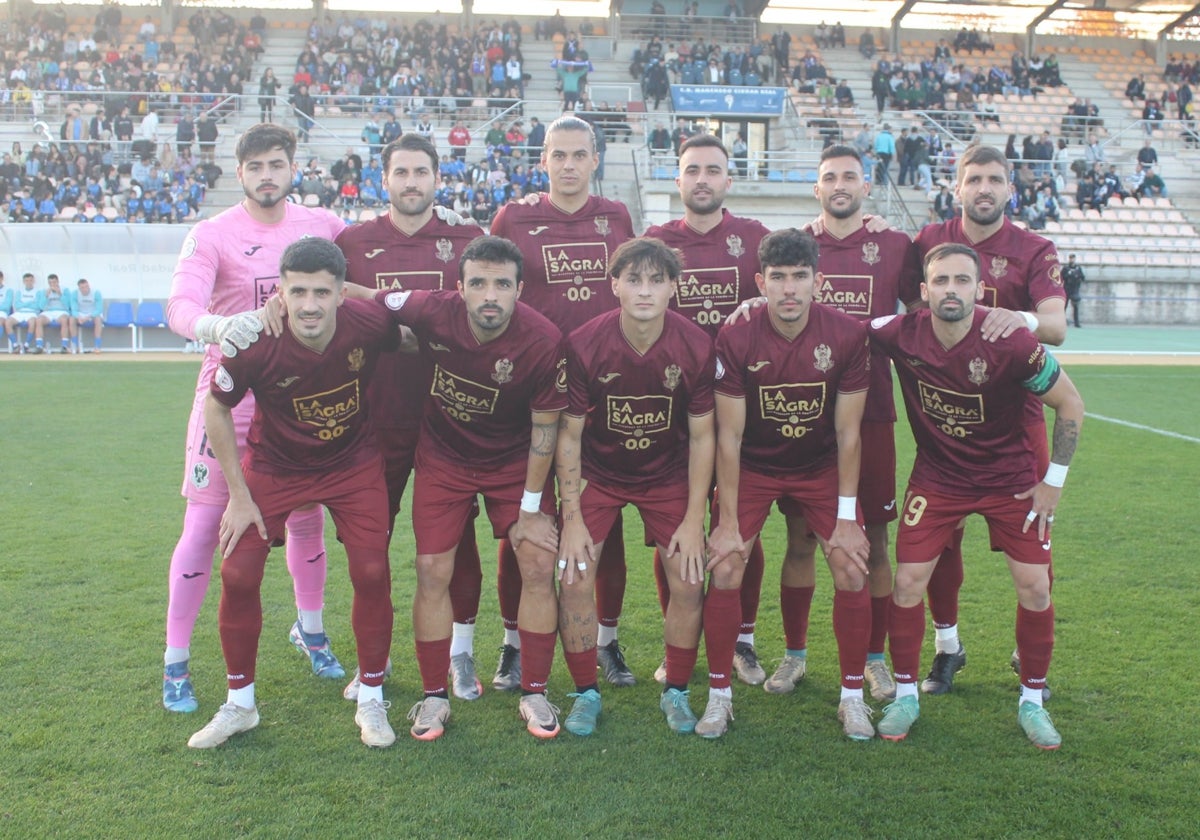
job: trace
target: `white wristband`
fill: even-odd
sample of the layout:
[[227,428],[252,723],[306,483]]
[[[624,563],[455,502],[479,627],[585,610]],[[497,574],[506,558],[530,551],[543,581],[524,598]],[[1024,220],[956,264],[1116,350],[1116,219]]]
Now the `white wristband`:
[[846,520],[855,521],[857,517],[857,497],[838,496],[838,507],[837,518]]
[[1042,482],[1049,486],[1060,488],[1064,486],[1069,467],[1065,465],[1054,463],[1050,463]]
[[1024,311],[1019,313],[1025,321],[1027,326],[1030,331],[1036,333],[1039,326],[1039,321],[1037,317],[1033,312]]
[[539,511],[542,497],[542,492],[532,492],[525,489],[520,505],[520,511],[527,513],[534,513]]

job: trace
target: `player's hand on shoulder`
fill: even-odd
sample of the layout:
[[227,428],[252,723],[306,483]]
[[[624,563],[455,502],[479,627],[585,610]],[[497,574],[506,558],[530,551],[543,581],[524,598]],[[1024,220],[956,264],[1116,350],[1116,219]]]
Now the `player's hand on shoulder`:
[[886,218],[881,215],[869,214],[864,214],[863,219],[864,225],[869,232],[874,233],[879,233],[889,230],[891,227]]
[[434,214],[443,222],[452,226],[462,225],[473,226],[478,226],[477,221],[472,217],[463,217],[453,210],[442,205],[434,204]]
[[991,342],[1006,338],[1018,330],[1029,326],[1023,313],[1001,308],[991,308],[981,325],[981,334],[984,340]]
[[729,326],[734,324],[741,320],[748,321],[753,310],[766,304],[767,299],[763,296],[743,300],[739,305],[725,320],[724,325]]
[[535,206],[539,204],[544,194],[535,192],[534,193],[530,193],[522,197],[518,203],[519,203],[529,206]]
[[196,324],[195,331],[197,339],[209,344],[218,344],[224,357],[231,358],[236,356],[239,350],[244,350],[258,340],[260,334],[264,329],[264,323],[259,314],[261,310],[254,312],[244,312],[229,316],[211,315],[202,316]]

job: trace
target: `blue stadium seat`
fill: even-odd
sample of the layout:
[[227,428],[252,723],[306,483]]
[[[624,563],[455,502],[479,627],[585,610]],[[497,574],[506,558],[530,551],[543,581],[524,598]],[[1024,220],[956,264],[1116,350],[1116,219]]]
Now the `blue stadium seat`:
[[105,328],[129,328],[131,332],[131,350],[136,350],[136,328],[134,324],[134,315],[132,303],[123,301],[114,301],[109,303],[104,320]]
[[137,335],[136,349],[142,349],[143,331],[147,329],[167,328],[165,314],[162,304],[157,301],[142,301],[138,306],[134,326],[138,328]]
[[782,182],[785,180],[784,173],[780,170],[768,170],[767,176],[767,180],[771,182]]
[[798,183],[802,181],[802,173],[798,170],[788,170],[786,174],[786,181],[790,183]]

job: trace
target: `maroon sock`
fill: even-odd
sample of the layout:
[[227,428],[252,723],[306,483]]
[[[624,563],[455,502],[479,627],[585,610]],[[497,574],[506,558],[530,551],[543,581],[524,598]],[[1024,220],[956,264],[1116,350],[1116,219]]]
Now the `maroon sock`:
[[928,586],[927,597],[935,628],[946,628],[956,625],[958,621],[958,599],[964,576],[962,551],[963,529],[956,529],[948,546],[944,548],[936,564]]
[[795,651],[805,650],[807,646],[807,633],[810,612],[815,590],[814,586],[796,587],[785,586],[781,584],[780,591],[781,611],[787,649]]
[[925,607],[923,602],[907,608],[899,606],[893,602],[889,611],[888,637],[892,663],[896,681],[902,683],[917,683],[920,666],[920,653],[925,631]]
[[598,623],[603,626],[617,627],[622,612],[627,573],[623,532],[620,518],[606,539],[597,566],[595,588]]
[[865,586],[857,591],[835,590],[833,602],[833,627],[838,646],[838,653],[841,672],[841,684],[844,688],[861,690],[863,686],[863,676],[870,632],[871,607],[869,594]]
[[462,624],[473,624],[478,613],[482,582],[482,573],[480,559],[472,520],[467,523],[455,554],[453,571],[449,586],[454,622]]
[[594,647],[586,651],[578,652],[564,651],[564,657],[573,682],[578,689],[597,683],[597,649]]
[[[545,692],[552,663],[557,636],[555,632],[542,633],[521,629],[519,631],[521,643],[522,690],[537,693]],[[595,675],[595,667],[592,671],[594,681]]]
[[659,604],[661,609],[662,614],[665,619],[670,600],[669,582],[668,582],[664,565],[657,546],[654,551],[653,560],[653,566]]
[[871,597],[871,631],[867,648],[868,652],[881,654],[885,652],[886,648],[888,614],[891,602],[891,594],[879,597]]
[[709,687],[721,689],[731,687],[731,675],[741,607],[738,589],[719,589],[710,584],[704,600],[703,613],[703,627],[709,674]]
[[756,539],[748,555],[740,591],[741,619],[738,634],[754,634],[761,595],[761,588],[765,566],[765,560],[761,540]]
[[416,655],[424,692],[428,695],[446,691],[449,671],[451,638],[428,641],[415,641]]
[[522,578],[515,552],[508,540],[505,538],[500,540],[498,550],[498,566],[497,585],[500,613],[506,630],[517,630],[519,606],[522,592]]
[[687,686],[693,673],[698,655],[697,648],[683,648],[668,644],[666,644],[666,684],[674,686]]
[[1054,608],[1052,604],[1045,610],[1038,612],[1029,610],[1018,604],[1016,622],[1016,633],[1017,649],[1020,657],[1021,683],[1025,687],[1041,690],[1045,685],[1054,645]]

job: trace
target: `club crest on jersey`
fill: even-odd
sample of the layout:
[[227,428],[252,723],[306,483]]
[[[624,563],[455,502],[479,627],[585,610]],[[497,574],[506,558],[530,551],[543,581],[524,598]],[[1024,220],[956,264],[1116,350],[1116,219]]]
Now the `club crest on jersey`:
[[440,238],[435,242],[436,258],[443,262],[448,263],[454,259],[454,247],[452,241],[446,238]]
[[207,465],[201,462],[198,462],[193,465],[190,478],[193,485],[198,489],[205,489],[209,484],[209,469]]
[[365,353],[362,347],[356,347],[348,354],[347,358],[350,372],[356,372],[362,369],[365,363]]
[[607,236],[610,230],[608,220],[606,216],[596,217],[594,222],[596,233],[601,236]]
[[833,368],[832,352],[830,347],[825,344],[820,344],[814,350],[814,367],[820,372],[825,373]]
[[980,357],[976,357],[969,362],[969,381],[976,385],[981,385],[985,383],[989,380],[987,373],[987,362]]
[[673,391],[679,386],[682,378],[682,372],[678,365],[672,364],[665,368],[664,372],[665,376],[664,381],[664,385],[668,390]]
[[745,253],[742,238],[734,233],[726,237],[727,253],[734,258],[739,257]]
[[878,243],[872,242],[865,242],[862,248],[862,261],[869,265],[874,265],[880,262],[879,249]]
[[1005,277],[1008,270],[1008,261],[1006,257],[1000,256],[994,256],[991,262],[990,275],[995,278]]
[[499,384],[504,384],[512,381],[513,364],[509,358],[503,358],[495,362],[494,371],[491,375],[492,379]]

